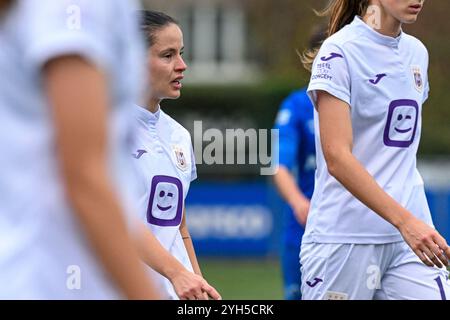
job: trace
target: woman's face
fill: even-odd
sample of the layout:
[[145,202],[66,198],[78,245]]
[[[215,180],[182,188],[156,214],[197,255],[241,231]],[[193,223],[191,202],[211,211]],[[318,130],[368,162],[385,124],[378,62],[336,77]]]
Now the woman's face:
[[164,99],[176,99],[180,97],[182,85],[183,73],[187,68],[182,56],[184,48],[182,31],[177,25],[172,23],[155,32],[154,43],[149,50],[149,57],[151,93],[151,99],[160,101]]
[[374,2],[379,2],[386,13],[390,15],[400,22],[408,24],[416,22],[418,16],[422,9],[425,0],[379,0]]

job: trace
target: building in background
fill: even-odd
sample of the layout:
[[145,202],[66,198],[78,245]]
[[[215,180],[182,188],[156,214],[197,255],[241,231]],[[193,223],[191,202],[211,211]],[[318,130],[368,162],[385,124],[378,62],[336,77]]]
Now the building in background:
[[180,23],[184,34],[185,48],[185,58],[189,66],[189,75],[185,82],[196,83],[220,84],[237,83],[255,83],[260,77],[260,71],[256,62],[249,56],[248,43],[248,24],[246,7],[242,1],[232,0],[180,0],[176,1],[154,0],[142,1],[146,8],[163,11],[176,18]]

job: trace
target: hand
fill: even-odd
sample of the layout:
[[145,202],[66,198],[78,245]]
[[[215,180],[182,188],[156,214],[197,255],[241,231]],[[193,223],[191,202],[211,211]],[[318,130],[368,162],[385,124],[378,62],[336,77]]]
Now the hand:
[[399,226],[399,230],[405,240],[415,253],[426,265],[431,267],[436,266],[440,269],[443,265],[448,266],[448,260],[450,256],[450,249],[444,238],[434,229],[415,217],[411,215]]
[[310,202],[309,200],[305,198],[305,199],[301,201],[297,201],[293,207],[292,205],[292,209],[297,220],[302,226],[305,226],[306,224],[307,219],[310,206]]
[[222,299],[220,295],[213,287],[209,285],[205,279],[198,275],[193,273],[186,270],[177,273],[171,280],[171,282],[175,289],[176,293],[181,300],[206,300],[210,297],[215,300],[220,300]]

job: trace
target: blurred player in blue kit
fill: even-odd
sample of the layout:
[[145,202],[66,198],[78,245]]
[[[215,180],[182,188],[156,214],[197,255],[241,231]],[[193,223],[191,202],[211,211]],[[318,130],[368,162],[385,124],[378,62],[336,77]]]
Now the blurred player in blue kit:
[[[279,150],[280,154],[278,170],[274,177],[274,182],[280,194],[287,204],[283,211],[282,266],[284,289],[284,299],[289,300],[301,300],[300,283],[301,276],[299,259],[300,245],[307,218],[310,200],[314,189],[314,175],[316,166],[315,155],[315,144],[313,110],[313,106],[306,92],[306,87],[290,94],[282,103],[276,119],[275,129],[279,129]],[[309,41],[309,48],[316,48],[325,38],[325,27],[319,25],[313,31]]]

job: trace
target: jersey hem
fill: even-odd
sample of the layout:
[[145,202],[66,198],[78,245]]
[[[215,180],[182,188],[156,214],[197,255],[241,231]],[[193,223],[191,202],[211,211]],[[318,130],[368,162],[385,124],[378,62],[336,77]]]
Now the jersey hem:
[[335,234],[333,235],[318,234],[314,235],[304,235],[301,243],[338,243],[361,244],[379,244],[399,242],[404,241],[400,234],[382,235],[341,235]]

